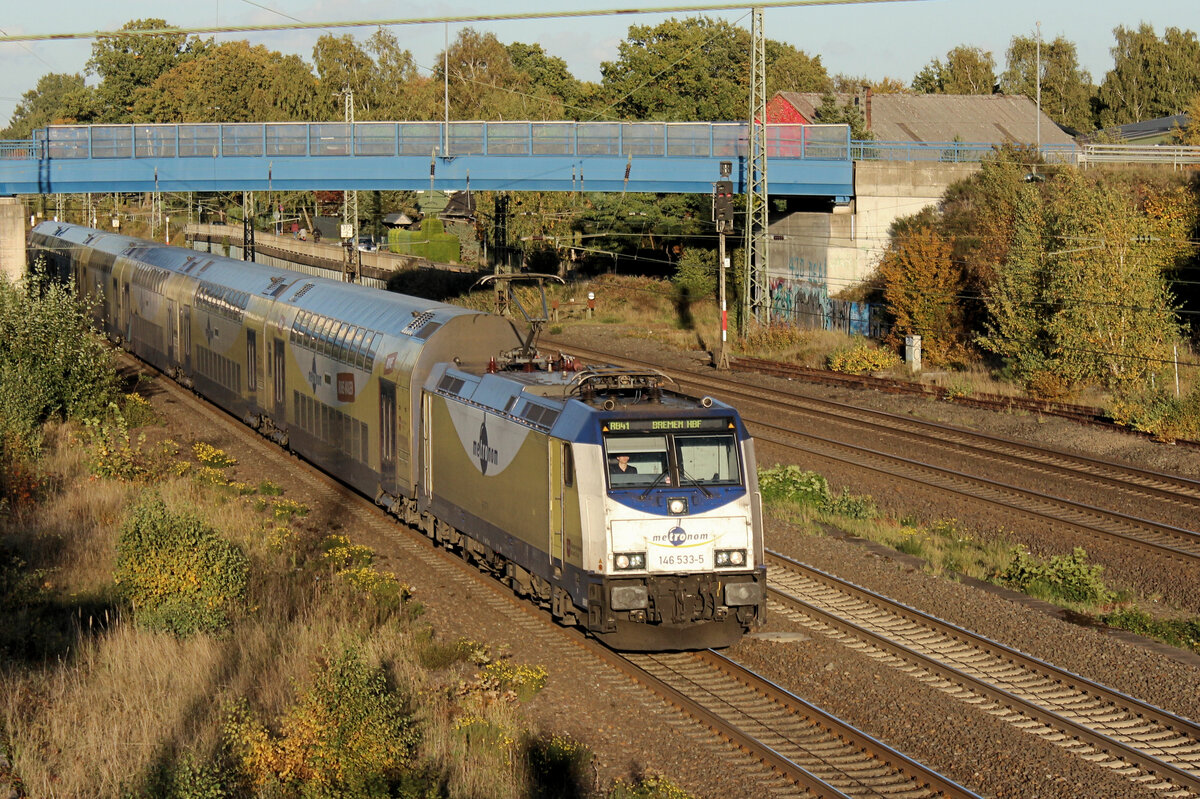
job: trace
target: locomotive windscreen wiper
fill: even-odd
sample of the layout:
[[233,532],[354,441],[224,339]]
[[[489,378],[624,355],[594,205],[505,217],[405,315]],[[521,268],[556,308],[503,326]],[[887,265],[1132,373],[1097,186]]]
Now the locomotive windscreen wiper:
[[712,498],[713,494],[701,483],[687,473],[680,464],[679,472],[682,480],[690,483],[700,489],[706,498]]
[[665,470],[658,474],[658,475],[655,479],[642,493],[639,497],[639,499],[644,500],[648,497],[649,493],[661,483],[665,479],[669,478],[669,472]]

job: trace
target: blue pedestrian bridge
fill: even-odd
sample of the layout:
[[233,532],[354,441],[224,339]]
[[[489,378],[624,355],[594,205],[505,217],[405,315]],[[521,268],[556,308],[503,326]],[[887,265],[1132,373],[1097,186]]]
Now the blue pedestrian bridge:
[[[735,193],[745,192],[748,126],[745,122],[512,122],[217,123],[48,126],[27,140],[0,141],[0,195],[137,191],[394,190],[478,190],[709,193],[724,161],[730,163]],[[804,196],[846,202],[853,195],[854,161],[975,162],[994,150],[994,143],[852,141],[846,125],[768,124],[765,139],[770,196]],[[1055,162],[1082,163],[1084,156],[1073,146],[1042,146],[1043,156]]]
[[[720,176],[721,162],[730,162],[735,193],[745,191],[748,127],[747,123],[567,122],[505,122],[214,123],[52,126],[39,130],[31,140],[0,142],[0,195],[102,192],[168,191],[369,190],[474,189],[478,190],[709,193]],[[852,145],[848,125],[767,125],[766,146],[770,195],[823,197],[845,202],[853,193]]]

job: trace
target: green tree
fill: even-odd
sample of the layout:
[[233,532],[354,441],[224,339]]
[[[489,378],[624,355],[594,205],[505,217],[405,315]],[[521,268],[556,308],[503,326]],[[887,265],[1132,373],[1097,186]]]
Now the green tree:
[[766,93],[768,98],[780,91],[805,92],[824,92],[833,88],[833,84],[818,55],[813,57],[789,44],[768,40],[765,44],[766,80]]
[[1048,201],[1054,209],[1047,230],[1050,240],[1069,246],[1047,254],[1047,295],[1057,310],[1046,326],[1054,347],[1059,375],[1071,382],[1094,380],[1119,391],[1142,384],[1154,368],[1154,360],[1167,360],[1179,333],[1171,295],[1163,274],[1173,261],[1162,248],[1146,240],[1152,228],[1149,219],[1132,204],[1127,193],[1114,191],[1100,180],[1077,170],[1068,170],[1051,183]]
[[33,130],[52,124],[86,124],[94,119],[98,112],[95,90],[85,85],[84,78],[81,74],[48,73],[40,78],[35,88],[25,93],[15,110],[8,127],[0,133],[0,138],[11,139],[21,139],[30,137]]
[[[1041,108],[1050,118],[1065,128],[1081,132],[1090,130],[1093,122],[1090,101],[1095,90],[1089,73],[1078,65],[1076,45],[1060,35],[1051,42],[1043,41],[1041,47]],[[1007,53],[1007,67],[1000,79],[1001,90],[1010,95],[1022,95],[1033,100],[1037,95],[1038,46],[1036,37],[1012,37]]]
[[[451,119],[468,120],[510,120],[525,119],[527,114],[536,114],[538,102],[527,95],[528,87],[521,72],[516,69],[508,50],[492,33],[481,33],[468,27],[461,30],[446,52],[438,57],[432,83],[440,89],[448,76],[450,108],[449,112]],[[440,111],[442,103],[439,95],[437,106]]]
[[[630,26],[627,38],[618,45],[618,60],[601,63],[602,83],[621,119],[676,121],[729,121],[747,119],[750,40],[750,33],[727,22],[701,16],[668,20],[656,26]],[[769,40],[765,43],[766,83],[768,91],[826,91],[832,86],[819,57],[811,57],[787,44]]]
[[1185,110],[1189,120],[1186,125],[1182,127],[1176,126],[1175,137],[1178,143],[1189,146],[1200,146],[1200,91],[1192,99]]
[[947,52],[945,63],[935,58],[914,77],[912,87],[915,92],[925,94],[991,94],[996,83],[994,58],[991,53],[980,48],[961,45]]
[[205,41],[179,33],[137,34],[132,31],[163,30],[172,28],[163,19],[152,18],[135,20],[125,24],[116,36],[100,38],[93,44],[91,57],[87,63],[88,72],[99,76],[101,81],[96,90],[100,109],[99,122],[129,122],[139,95],[149,89],[159,77],[176,66],[201,54],[211,45],[211,40]]
[[437,105],[430,90],[432,83],[431,78],[422,75],[410,51],[400,48],[398,38],[388,30],[380,28],[366,41],[366,50],[374,62],[372,91],[373,107],[364,119],[408,121],[428,120],[436,117]]
[[868,140],[873,138],[873,134],[866,126],[866,121],[864,113],[861,107],[853,102],[840,103],[835,95],[830,92],[822,95],[821,103],[816,109],[814,122],[825,124],[842,124],[849,125],[851,129],[851,138],[855,140]]
[[1044,262],[1046,227],[1042,202],[1036,184],[1026,184],[1017,194],[1014,206],[1015,217],[1012,240],[1005,262],[996,269],[985,299],[988,318],[984,326],[985,332],[975,340],[980,346],[1006,360],[1017,378],[1028,381],[1046,370],[1053,357],[1047,335],[1047,324],[1053,310],[1046,297],[1046,270]]
[[906,335],[921,335],[923,350],[927,359],[934,364],[946,363],[960,350],[963,338],[961,309],[957,299],[962,287],[961,269],[951,258],[952,244],[929,226],[903,236],[891,244],[881,259],[879,270],[886,306],[895,321],[887,339],[892,346],[901,343]]
[[1119,25],[1114,31],[1116,45],[1111,49],[1115,65],[1106,75],[1096,95],[1099,127],[1110,127],[1180,113],[1200,88],[1200,44],[1194,32],[1172,27],[1166,29],[1160,40],[1151,25],[1143,22],[1136,31]]
[[748,34],[723,20],[695,17],[681,20],[672,18],[656,26],[630,26],[626,39],[618,45],[618,59],[601,63],[602,84],[615,99],[614,107],[620,118],[637,120],[692,121],[702,120],[725,121],[745,118],[748,98],[746,89]]
[[854,94],[862,91],[864,87],[869,87],[873,94],[905,94],[912,93],[911,86],[898,78],[888,77],[875,81],[863,76],[857,76],[840,73],[832,77],[833,91],[837,93]]
[[541,45],[515,42],[506,46],[515,71],[521,76],[520,83],[530,102],[541,106],[541,112],[532,117],[545,119],[564,118],[579,119],[584,109],[581,102],[584,96],[584,86],[572,75],[563,59],[547,55]]
[[321,119],[342,119],[344,115],[344,93],[347,88],[353,92],[356,120],[427,120],[440,117],[440,96],[435,98],[430,79],[421,75],[410,51],[401,48],[395,35],[382,27],[361,44],[348,35],[336,36],[329,34],[320,37],[314,47],[313,57],[319,81],[318,95],[321,99]]
[[207,48],[203,54],[179,64],[158,78],[149,91],[139,92],[133,110],[134,119],[158,123],[218,121],[232,122],[312,120],[318,110],[317,83],[309,68],[298,56],[281,54],[258,45],[252,47],[245,41],[231,41]]

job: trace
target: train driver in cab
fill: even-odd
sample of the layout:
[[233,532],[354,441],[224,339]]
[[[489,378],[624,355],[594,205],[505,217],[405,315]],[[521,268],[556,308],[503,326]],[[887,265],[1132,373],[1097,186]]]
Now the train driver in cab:
[[620,454],[615,456],[610,466],[610,471],[614,474],[638,474],[638,469],[629,463],[630,457],[628,454]]

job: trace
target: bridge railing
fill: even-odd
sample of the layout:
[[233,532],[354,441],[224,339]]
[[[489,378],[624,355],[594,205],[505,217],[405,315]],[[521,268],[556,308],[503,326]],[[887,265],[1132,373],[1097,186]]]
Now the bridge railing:
[[[852,141],[851,146],[852,158],[857,161],[884,161],[962,163],[976,163],[996,151],[996,145],[991,143],[957,142],[933,142],[873,141]],[[1051,163],[1078,163],[1079,151],[1075,145],[1047,145],[1041,147],[1042,158]]]
[[[53,126],[37,131],[34,142],[22,143],[25,148],[51,159],[380,156],[568,156],[737,158],[746,154],[748,126],[744,123],[564,122],[418,122],[284,123],[237,123]],[[767,158],[794,158],[849,161],[851,149],[848,125],[774,125],[767,125]]]
[[1092,144],[1082,146],[1078,161],[1082,165],[1102,163],[1147,163],[1171,165],[1177,169],[1200,165],[1200,146],[1164,145]]

